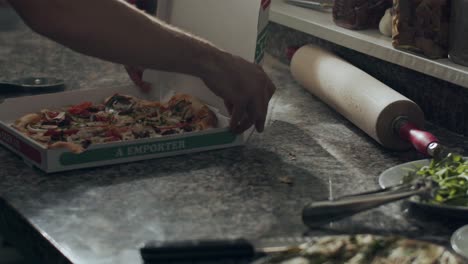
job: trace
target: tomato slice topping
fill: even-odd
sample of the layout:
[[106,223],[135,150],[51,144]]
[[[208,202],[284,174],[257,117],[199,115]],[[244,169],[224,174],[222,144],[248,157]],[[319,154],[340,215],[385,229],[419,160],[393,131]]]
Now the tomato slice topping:
[[44,136],[52,136],[59,135],[60,133],[60,131],[53,129],[49,129],[48,131],[44,133]]
[[82,103],[77,105],[71,106],[68,110],[69,113],[75,115],[89,115],[89,111],[87,109],[91,107],[92,105],[92,103],[90,102],[84,102]]
[[168,126],[157,126],[158,129],[164,129],[162,130],[170,129],[181,128],[191,124],[187,123],[179,123],[179,124]]
[[71,129],[60,131],[62,130],[49,129],[48,131],[44,133],[44,136],[52,136],[50,137],[57,136],[61,136],[62,134],[68,136],[73,135],[78,133],[80,131],[77,129]]
[[100,122],[107,122],[109,121],[109,117],[103,116],[95,116],[94,119],[95,117],[95,121]]
[[119,132],[114,129],[112,129],[105,132],[105,134],[106,137],[118,138],[119,140],[123,138],[122,137]]
[[122,139],[119,137],[112,136],[112,137],[107,138],[103,141],[108,142],[112,142],[119,141]]
[[78,133],[80,131],[77,129],[70,129],[63,131],[63,134],[68,136],[73,135]]
[[59,112],[52,111],[48,111],[47,113],[46,111],[46,115],[50,118],[52,119],[58,116],[59,114]]

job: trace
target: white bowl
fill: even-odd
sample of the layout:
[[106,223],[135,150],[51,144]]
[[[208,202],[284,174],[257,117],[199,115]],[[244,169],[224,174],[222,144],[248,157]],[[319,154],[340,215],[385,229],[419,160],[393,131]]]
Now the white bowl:
[[460,255],[468,259],[468,225],[466,225],[457,230],[452,236],[451,239],[451,243],[452,247],[456,253],[457,252]]

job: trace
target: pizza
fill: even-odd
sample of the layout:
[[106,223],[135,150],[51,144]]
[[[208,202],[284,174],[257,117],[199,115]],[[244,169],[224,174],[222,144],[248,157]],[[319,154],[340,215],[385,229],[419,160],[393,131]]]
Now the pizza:
[[286,252],[275,254],[256,261],[255,264],[339,264],[343,263],[352,264],[462,264],[467,262],[462,259],[443,247],[431,243],[393,236],[386,237],[373,235],[345,235],[341,236],[326,236],[290,249]]
[[49,149],[66,148],[74,153],[81,153],[92,144],[98,144],[112,142],[133,140],[147,138],[154,138],[177,134],[206,130],[217,126],[217,118],[215,114],[208,106],[192,96],[185,94],[175,94],[169,101],[164,103],[156,101],[144,100],[129,95],[115,94],[100,103],[84,102],[66,107],[54,109],[43,109],[36,113],[29,113],[16,120],[11,126],[15,129]]

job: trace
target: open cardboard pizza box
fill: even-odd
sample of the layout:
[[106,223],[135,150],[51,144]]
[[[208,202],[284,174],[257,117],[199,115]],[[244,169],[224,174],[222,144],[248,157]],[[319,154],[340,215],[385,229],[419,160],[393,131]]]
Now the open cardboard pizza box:
[[[154,89],[149,95],[140,93],[135,87],[105,88],[93,86],[89,89],[8,99],[0,104],[0,143],[24,158],[25,162],[46,172],[54,172],[136,161],[243,145],[252,131],[237,136],[228,130],[229,118],[222,100],[213,94],[199,79],[179,74],[155,71],[145,71],[144,80],[152,83]],[[74,154],[66,149],[47,149],[11,127],[13,122],[25,114],[36,112],[43,109],[50,109],[77,104],[86,101],[99,102],[116,93],[127,94],[146,99],[164,101],[179,92],[191,94],[210,106],[218,116],[218,127],[204,131],[127,141],[123,141],[91,145],[86,151],[80,154]],[[250,61],[260,63],[263,57],[266,40],[266,27],[268,23],[268,14],[269,0],[196,0],[192,1],[176,0],[159,0],[157,15],[167,22],[206,39],[225,50],[240,56]]]

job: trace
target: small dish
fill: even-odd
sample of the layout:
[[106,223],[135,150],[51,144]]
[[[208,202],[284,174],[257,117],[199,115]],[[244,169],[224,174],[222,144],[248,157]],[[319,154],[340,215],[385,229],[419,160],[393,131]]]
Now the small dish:
[[[406,175],[409,169],[417,169],[421,167],[429,164],[430,159],[426,159],[422,160],[418,160],[398,165],[390,168],[381,173],[379,177],[379,184],[381,188],[388,188],[392,186],[400,184],[404,175]],[[431,204],[420,201],[419,197],[415,196],[408,199],[411,204],[418,207],[423,210],[428,212],[432,212],[444,215],[446,217],[453,217],[457,219],[468,219],[468,207],[438,204]]]
[[454,251],[460,255],[468,259],[468,225],[465,225],[457,230],[452,236],[451,239],[451,245]]

